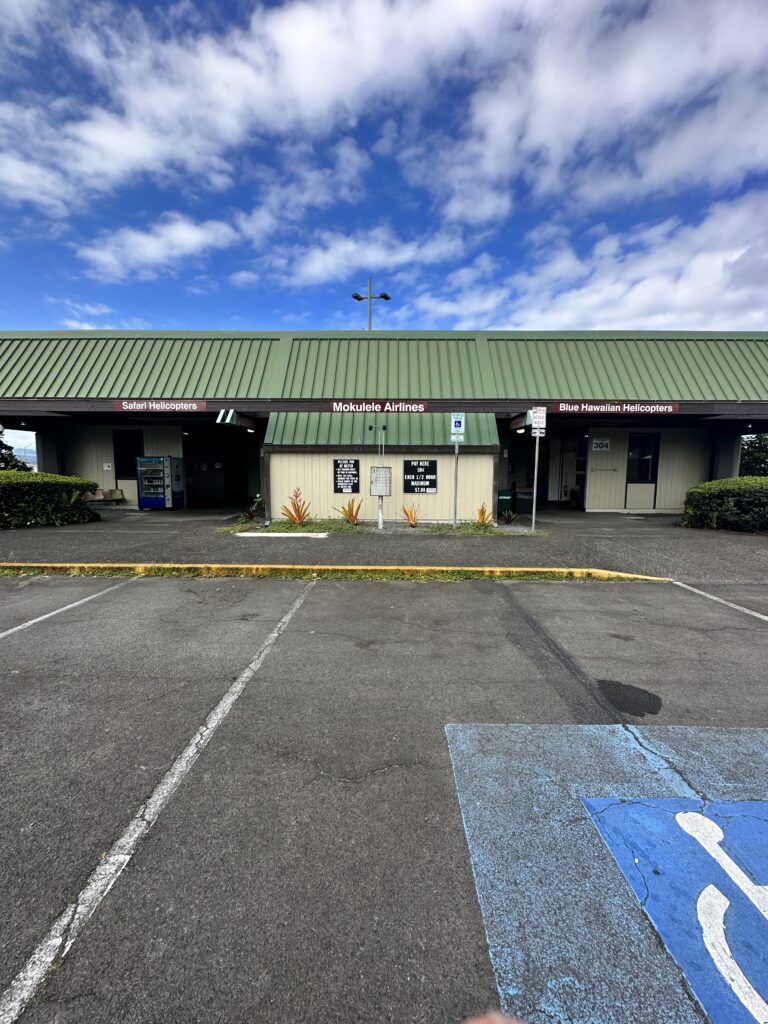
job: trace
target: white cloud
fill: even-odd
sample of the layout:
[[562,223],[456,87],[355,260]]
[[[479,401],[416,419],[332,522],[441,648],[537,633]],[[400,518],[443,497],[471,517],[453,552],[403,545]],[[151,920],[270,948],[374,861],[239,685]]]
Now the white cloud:
[[78,256],[88,264],[90,276],[104,280],[121,281],[134,275],[144,279],[154,277],[165,271],[171,271],[180,260],[201,255],[210,250],[228,247],[238,239],[237,233],[229,224],[214,220],[195,222],[177,213],[169,213],[145,232],[127,227],[104,235],[92,244],[80,247],[77,251]]
[[117,329],[116,325],[103,323],[101,324],[83,320],[70,318],[65,318],[60,321],[60,325],[69,330],[86,331],[110,330]]
[[35,162],[11,153],[0,153],[0,193],[11,203],[29,202],[38,206],[52,216],[63,216],[68,212],[67,201],[69,190],[59,175],[46,169]]
[[464,244],[459,234],[443,232],[409,241],[401,239],[389,227],[384,226],[351,235],[329,231],[317,232],[311,245],[287,247],[277,251],[273,258],[286,280],[294,284],[316,284],[348,278],[352,272],[391,270],[408,265],[435,264],[458,258],[463,254]]
[[231,283],[237,287],[246,288],[256,284],[260,279],[259,273],[251,270],[240,270],[230,275],[229,279]]
[[599,0],[543,0],[539,3],[509,5],[520,17],[507,34],[510,55],[472,91],[458,135],[433,134],[402,148],[399,156],[410,182],[431,188],[447,218],[468,223],[499,222],[511,208],[514,193],[524,183],[539,200],[558,196],[565,202],[595,203],[640,197],[696,184],[713,188],[742,181],[748,173],[768,170],[768,134],[764,129],[768,89],[764,58],[768,48],[768,20],[761,0],[741,0],[725,5],[716,0],[664,0],[611,6]]
[[[145,19],[136,8],[99,2],[71,8],[38,0],[2,0],[8,27],[33,39],[42,25],[65,54],[89,75],[93,88],[55,98],[30,91],[4,107],[13,129],[3,137],[0,116],[0,192],[12,203],[27,202],[57,216],[95,193],[108,191],[147,175],[166,185],[177,176],[224,190],[238,177],[238,159],[251,146],[298,136],[317,141],[351,129],[362,115],[384,118],[374,155],[399,155],[410,181],[432,191],[446,220],[470,224],[498,224],[510,214],[522,181],[537,195],[562,195],[596,203],[661,191],[694,181],[714,188],[768,169],[768,134],[764,129],[768,24],[762,0],[633,0],[618,6],[598,0],[352,0],[295,1],[256,7],[248,24],[214,32],[196,12],[179,7],[170,32],[160,15]],[[350,138],[340,143],[331,165],[304,182],[309,196],[329,189],[327,170],[335,170],[334,199],[355,201],[367,158]],[[420,114],[442,105],[448,95],[454,104],[451,127],[431,136],[420,130]],[[253,211],[253,234],[273,233],[276,213],[266,196],[265,209]],[[308,199],[302,211],[326,202]]]
[[280,230],[300,222],[308,210],[327,208],[339,202],[354,202],[363,195],[365,174],[371,165],[369,156],[358,147],[353,139],[344,136],[331,149],[331,163],[327,166],[320,166],[314,149],[308,142],[283,147],[281,154],[286,168],[284,172],[266,175],[266,181],[261,189],[260,202],[247,214],[240,214],[237,219],[238,227],[257,247]]
[[60,298],[46,295],[45,298],[46,302],[63,305],[71,312],[78,315],[97,316],[103,316],[114,312],[108,305],[96,302],[83,302],[68,298]]
[[456,279],[445,288],[423,289],[400,316],[420,324],[439,323],[462,329],[522,329],[765,330],[768,317],[768,192],[754,191],[734,201],[714,203],[700,223],[687,226],[675,218],[623,232],[599,234],[588,251],[578,254],[568,234],[558,224],[551,233],[539,232],[531,250],[529,270],[484,284],[480,275]]
[[[16,139],[10,157],[49,170],[71,193],[72,204],[92,192],[107,191],[147,174],[163,181],[179,171],[216,189],[231,184],[236,150],[263,138],[326,137],[337,128],[353,125],[359,115],[394,99],[413,101],[418,91],[426,95],[433,76],[451,77],[454,58],[471,64],[470,53],[500,52],[497,30],[506,17],[503,0],[478,0],[470,6],[456,0],[322,0],[312,5],[293,0],[278,7],[256,7],[249,24],[216,33],[201,25],[178,27],[172,33],[150,25],[135,8],[98,2],[73,9],[67,17],[52,17],[49,29],[61,49],[90,76],[102,98],[94,102],[91,89],[67,109],[50,110],[50,96],[29,94],[14,106],[20,119],[32,106],[37,117],[45,121],[45,132],[28,130]],[[34,195],[7,190],[8,200],[36,202]]]

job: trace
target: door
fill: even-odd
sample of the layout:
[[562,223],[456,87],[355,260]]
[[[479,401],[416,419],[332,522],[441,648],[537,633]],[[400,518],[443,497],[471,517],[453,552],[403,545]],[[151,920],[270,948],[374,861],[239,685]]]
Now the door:
[[625,508],[641,511],[655,509],[660,441],[660,435],[656,433],[630,433],[628,440],[627,478]]
[[574,508],[584,508],[587,443],[585,438],[562,438],[561,443],[561,454],[559,500],[568,502]]

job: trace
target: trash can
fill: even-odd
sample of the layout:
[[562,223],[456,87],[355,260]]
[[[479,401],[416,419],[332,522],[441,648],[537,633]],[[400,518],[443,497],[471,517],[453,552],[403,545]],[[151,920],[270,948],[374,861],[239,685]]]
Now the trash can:
[[513,493],[511,489],[499,490],[498,495],[498,510],[499,514],[507,512],[513,512]]

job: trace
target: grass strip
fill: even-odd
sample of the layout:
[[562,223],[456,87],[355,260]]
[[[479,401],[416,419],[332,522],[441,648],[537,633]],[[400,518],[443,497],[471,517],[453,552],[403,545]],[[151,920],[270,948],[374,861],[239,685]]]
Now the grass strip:
[[416,566],[356,566],[177,563],[0,563],[0,576],[53,575],[82,576],[153,576],[185,578],[196,577],[243,577],[295,579],[370,579],[435,581],[450,582],[483,578],[534,580],[581,580],[671,582],[669,578],[664,578],[592,568],[540,567]]

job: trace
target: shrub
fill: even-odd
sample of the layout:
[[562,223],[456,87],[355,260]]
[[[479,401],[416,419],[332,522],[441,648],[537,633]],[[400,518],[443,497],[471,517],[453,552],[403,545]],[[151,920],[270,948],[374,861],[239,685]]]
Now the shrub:
[[260,494],[257,494],[250,505],[245,509],[241,515],[241,521],[246,522],[252,522],[265,519],[265,503]]
[[289,504],[281,506],[281,514],[293,523],[297,525],[301,525],[309,518],[310,514],[309,509],[311,505],[303,500],[300,488],[296,487],[289,497]]
[[16,470],[0,471],[0,528],[13,528],[31,526],[60,525],[89,522],[100,517],[89,508],[85,496],[97,488],[96,482],[78,478],[44,473],[33,473]]
[[354,498],[350,498],[347,503],[338,508],[334,507],[334,511],[339,512],[342,517],[351,525],[357,525],[359,521],[359,516],[363,501],[360,498],[356,505]]
[[499,514],[499,519],[506,525],[510,525],[518,519],[517,513],[507,510]]
[[728,478],[706,482],[692,487],[686,495],[682,525],[690,527],[721,529],[750,532],[768,531],[768,477],[751,476]]
[[404,506],[401,511],[409,526],[415,528],[418,523],[418,506],[414,505]]
[[493,518],[491,513],[488,510],[485,502],[483,502],[476,512],[476,523],[481,526],[491,526],[493,522]]

